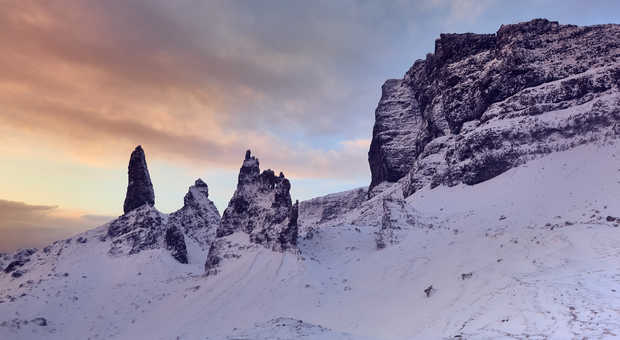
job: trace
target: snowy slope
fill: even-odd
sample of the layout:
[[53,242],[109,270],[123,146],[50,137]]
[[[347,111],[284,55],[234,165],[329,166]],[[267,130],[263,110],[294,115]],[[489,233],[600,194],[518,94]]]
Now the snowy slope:
[[[247,235],[240,232],[227,236],[236,244],[216,275],[205,276],[202,263],[179,264],[165,249],[150,249],[131,256],[109,256],[110,240],[101,241],[107,226],[85,233],[87,243],[56,243],[48,254],[38,250],[24,266],[24,274],[17,278],[0,273],[0,339],[241,339],[411,339],[448,338],[458,336],[469,338],[605,338],[620,334],[620,220],[612,220],[620,215],[620,144],[589,144],[531,161],[475,186],[425,188],[411,195],[393,216],[396,242],[377,250],[376,234],[384,218],[364,204],[340,217],[339,223],[317,224],[312,234],[299,241],[300,254],[276,252],[251,244]],[[424,290],[432,284],[433,290],[428,298]],[[398,193],[398,182],[390,190]]]

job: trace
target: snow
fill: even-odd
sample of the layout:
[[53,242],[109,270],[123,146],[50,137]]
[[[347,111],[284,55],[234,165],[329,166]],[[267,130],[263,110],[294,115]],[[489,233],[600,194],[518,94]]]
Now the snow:
[[[620,228],[606,216],[620,217],[620,144],[588,144],[536,159],[475,186],[424,188],[407,198],[403,207],[391,216],[402,228],[397,231],[398,242],[378,251],[375,240],[383,209],[373,209],[388,195],[399,197],[399,182],[338,219],[338,223],[315,224],[313,233],[299,242],[300,254],[274,252],[266,248],[250,244],[247,234],[238,233],[228,236],[230,255],[214,275],[204,276],[203,260],[184,265],[175,261],[165,249],[146,250],[131,256],[109,256],[110,240],[101,241],[107,226],[84,233],[87,243],[57,242],[48,255],[39,250],[25,266],[22,278],[0,273],[0,339],[294,339],[432,339],[459,336],[466,338],[610,338],[620,333]],[[191,258],[200,258],[200,247],[188,245]],[[42,327],[31,321],[37,317],[44,317],[48,324]],[[434,290],[428,298],[423,291],[432,284]],[[415,223],[404,221],[414,216]]]
[[235,340],[245,339],[260,340],[283,340],[303,338],[330,340],[361,340],[365,339],[370,340],[370,338],[351,335],[346,333],[336,332],[317,325],[305,323],[301,320],[297,320],[290,318],[277,318],[264,323],[258,323],[252,328],[248,330],[235,330],[233,336],[227,336],[226,339]]

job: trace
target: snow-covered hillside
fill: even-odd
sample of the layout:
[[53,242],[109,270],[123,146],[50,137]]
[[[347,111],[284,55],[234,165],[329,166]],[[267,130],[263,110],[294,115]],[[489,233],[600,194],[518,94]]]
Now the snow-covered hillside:
[[239,172],[237,187],[222,217],[209,197],[208,184],[198,178],[184,198],[182,208],[171,214],[159,213],[144,151],[139,145],[130,156],[124,214],[106,225],[45,247],[0,255],[0,339],[324,339],[531,339],[610,338],[620,336],[620,91],[620,26],[616,24],[582,27],[539,19],[502,27],[494,34],[442,34],[433,53],[415,63],[402,79],[386,81],[378,108],[368,157],[372,179],[370,186],[293,203],[290,181],[280,172],[259,169],[259,161],[248,149]]
[[[424,188],[403,201],[398,182],[378,196],[323,224],[314,222],[311,232],[303,231],[298,243],[299,252],[276,252],[250,242],[248,234],[237,232],[226,237],[232,245],[216,275],[204,275],[204,263],[190,260],[208,256],[200,247],[191,247],[189,264],[178,263],[165,248],[144,249],[137,254],[114,256],[109,253],[113,240],[106,238],[107,225],[35,252],[20,269],[21,276],[0,273],[0,339],[292,339],[296,338],[323,339],[542,338],[610,338],[620,334],[620,172],[620,144],[609,142],[585,145],[539,158],[474,186]],[[377,247],[378,233],[388,225],[392,228],[390,241],[382,248]],[[389,203],[375,210],[379,199]]]

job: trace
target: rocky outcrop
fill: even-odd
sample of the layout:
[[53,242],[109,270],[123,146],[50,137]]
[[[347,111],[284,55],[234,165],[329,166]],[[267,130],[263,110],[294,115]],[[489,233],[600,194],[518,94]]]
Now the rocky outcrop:
[[[22,276],[26,272],[23,268],[26,264],[30,262],[32,255],[37,252],[37,248],[25,248],[18,251],[11,255],[9,254],[1,254],[0,265],[0,270],[7,274],[11,274],[12,277],[17,278]],[[9,265],[4,266],[7,261]]]
[[294,205],[291,208],[287,225],[279,234],[279,239],[278,239],[281,249],[284,250],[296,248],[299,231],[298,223],[299,209],[299,201],[296,201]]
[[290,183],[281,172],[277,177],[271,169],[260,172],[259,161],[248,149],[239,173],[237,188],[222,216],[220,227],[217,231],[217,238],[211,244],[205,264],[205,275],[216,275],[226,260],[234,260],[252,253],[263,247],[282,252],[289,251],[296,252],[299,232],[298,220],[299,216],[299,202],[292,203],[290,195]]
[[[111,239],[111,244],[110,254],[135,254],[148,249],[167,249],[175,259],[181,263],[189,263],[188,247],[197,247],[205,252],[209,250],[220,224],[220,215],[212,201],[208,199],[208,185],[198,178],[185,195],[183,207],[175,212],[168,215],[159,212],[153,205],[152,185],[150,181],[142,148],[138,146],[131,156],[129,168],[129,181],[128,194],[125,203],[126,213],[108,224],[106,238]],[[136,203],[142,201],[139,197],[151,197],[151,200],[140,204]],[[135,203],[136,207],[127,210],[127,201]]]
[[184,235],[186,235],[198,244],[204,250],[208,250],[220,225],[220,215],[215,205],[209,198],[208,186],[203,180],[197,179],[194,185],[190,187],[184,198],[184,206],[177,211],[169,215],[168,224],[178,226]]
[[239,173],[237,188],[222,216],[221,225],[217,232],[217,237],[224,237],[238,231],[244,232],[250,235],[250,241],[277,250],[294,248],[297,235],[297,204],[293,207],[290,195],[290,183],[281,172],[277,177],[273,170],[268,169],[261,173],[259,167],[259,160],[248,150]]
[[275,251],[295,250],[299,233],[298,228],[299,203],[292,204],[290,193],[290,183],[281,172],[277,177],[271,169],[260,172],[259,161],[248,149],[239,173],[237,188],[222,216],[220,227],[217,231],[217,238],[212,242],[205,265],[205,272],[208,276],[218,272],[218,268],[224,260],[238,258],[251,249],[265,247]]
[[369,155],[372,178],[370,194],[380,183],[402,181],[406,196],[427,185],[475,184],[489,179],[536,156],[600,139],[615,138],[620,134],[620,25],[605,25],[585,27],[563,25],[543,19],[503,26],[494,34],[442,34],[435,44],[435,53],[415,62],[403,79],[389,80],[382,86],[382,96],[376,111],[376,118]]
[[128,184],[126,196],[124,203],[124,212],[127,213],[145,204],[152,206],[154,205],[154,192],[153,187],[148,170],[144,151],[140,145],[135,148],[131,155],[128,170]]
[[188,262],[187,248],[184,235],[179,228],[175,225],[171,225],[166,229],[165,240],[166,248],[170,251],[172,256],[181,263],[187,264]]
[[300,202],[299,213],[299,222],[300,226],[305,232],[315,227],[320,224],[323,225],[333,223],[339,223],[339,219],[349,212],[357,208],[366,200],[367,194],[366,188],[355,189],[323,196]]
[[112,241],[112,246],[109,253],[116,255],[119,254],[136,254],[144,250],[150,249],[161,248],[163,244],[163,238],[166,230],[165,215],[148,205],[143,205],[121,216],[109,224],[107,235]]

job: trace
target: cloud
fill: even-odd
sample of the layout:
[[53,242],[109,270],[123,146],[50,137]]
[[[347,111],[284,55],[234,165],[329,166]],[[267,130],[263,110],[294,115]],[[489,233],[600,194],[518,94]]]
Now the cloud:
[[[366,175],[365,154],[349,155],[338,143],[343,140],[369,136],[372,119],[370,113],[378,95],[379,82],[355,92],[352,82],[368,76],[374,62],[359,51],[384,40],[367,23],[378,19],[368,14],[373,8],[361,7],[343,16],[325,10],[347,8],[325,2],[301,11],[293,6],[282,7],[274,2],[259,5],[227,2],[191,3],[105,1],[66,2],[62,3],[27,0],[0,4],[0,20],[5,23],[0,38],[7,43],[0,45],[0,100],[5,105],[0,114],[0,122],[28,138],[52,142],[63,152],[68,152],[80,160],[93,163],[120,162],[119,151],[137,144],[149,145],[153,156],[193,165],[236,168],[245,149],[249,147],[260,150],[263,158],[281,161],[280,166],[300,175],[317,177],[339,175],[338,166],[325,161],[357,158],[353,172],[361,176]],[[294,164],[287,159],[295,159],[303,164]],[[310,169],[320,163],[323,168]]]
[[[128,3],[123,1],[58,3],[29,0],[3,3],[0,19],[7,24],[0,37],[10,43],[0,46],[0,67],[4,77],[0,80],[0,99],[6,106],[0,113],[0,122],[28,138],[53,143],[61,152],[70,154],[80,161],[96,165],[118,165],[125,161],[127,149],[138,144],[146,145],[152,157],[194,166],[236,169],[246,148],[252,148],[262,158],[292,174],[304,177],[367,177],[366,150],[345,148],[341,141],[370,137],[372,122],[372,110],[378,98],[380,80],[372,83],[361,82],[368,77],[385,77],[377,69],[379,54],[364,52],[368,49],[381,51],[386,44],[385,34],[398,31],[398,27],[384,25],[378,30],[373,24],[386,18],[397,9],[354,2],[338,5],[322,1],[303,10],[275,3],[255,4],[224,2],[172,4],[167,1],[144,3]],[[352,166],[342,172],[341,160]]]
[[486,11],[493,5],[495,4],[495,0],[454,0],[450,2],[450,20],[460,20],[475,21]]
[[430,50],[439,32],[434,28],[442,14],[455,18],[452,22],[477,16],[485,10],[487,2],[430,0],[421,1],[369,2],[355,0],[299,2],[262,1],[258,2],[217,1],[199,2],[156,0],[146,2],[108,1],[65,1],[22,0],[0,2],[0,41],[0,103],[0,124],[18,139],[3,148],[19,149],[24,140],[36,140],[91,165],[116,167],[125,162],[128,151],[137,144],[145,145],[150,157],[193,167],[236,169],[246,148],[251,148],[264,160],[296,176],[318,178],[368,177],[366,149],[348,147],[345,141],[369,139],[372,131],[373,111],[379,98],[380,84],[388,77],[401,76],[416,57],[422,57]]
[[101,225],[110,220],[112,216],[87,215],[61,209],[55,206],[39,205],[30,205],[26,203],[4,200],[0,199],[0,252],[14,251],[19,248],[28,247],[41,247],[55,240],[64,238],[81,231]]

